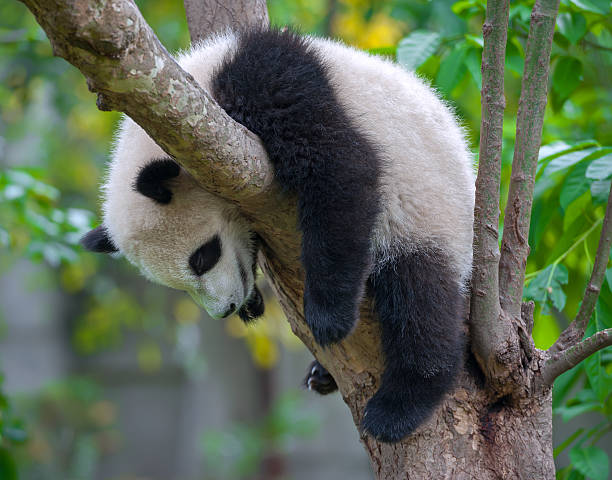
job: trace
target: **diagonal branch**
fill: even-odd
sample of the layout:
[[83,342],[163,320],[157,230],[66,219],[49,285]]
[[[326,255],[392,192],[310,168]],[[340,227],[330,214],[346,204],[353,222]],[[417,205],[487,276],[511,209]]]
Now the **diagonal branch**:
[[583,337],[587,326],[595,307],[603,281],[612,245],[612,187],[609,196],[600,239],[594,263],[593,270],[577,315],[573,322],[564,330],[553,346],[549,348],[549,353],[553,354],[567,349],[579,342]]
[[561,351],[554,353],[547,361],[542,369],[539,381],[542,386],[551,386],[557,377],[566,371],[577,365],[594,353],[604,348],[612,345],[612,327],[598,332],[586,339]]
[[474,216],[474,269],[472,279],[472,291],[470,313],[472,348],[485,372],[489,372],[497,358],[496,352],[510,334],[508,326],[501,315],[498,282],[499,255],[498,238],[499,210],[499,189],[501,170],[501,158],[503,131],[503,114],[505,106],[504,87],[504,71],[509,9],[509,0],[487,1],[486,18],[483,27],[484,46],[482,60],[483,87],[481,95],[482,113],[480,137],[480,147]]
[[499,287],[501,307],[511,318],[520,319],[523,287],[526,263],[529,252],[528,239],[536,169],[541,138],[543,120],[547,99],[547,90],[551,48],[556,18],[559,6],[559,0],[536,0],[531,16],[517,122],[515,148],[510,186],[505,213],[501,258],[499,267],[500,279]]
[[117,109],[126,113],[146,130],[164,150],[174,157],[206,188],[227,198],[238,200],[255,195],[268,188],[272,184],[273,172],[259,139],[242,126],[234,122],[194,80],[183,71],[160,43],[131,0],[115,0],[108,2],[73,0],[22,0],[33,13],[51,41],[55,54],[63,57],[79,69],[87,78],[91,90],[98,92],[98,104],[101,110]]

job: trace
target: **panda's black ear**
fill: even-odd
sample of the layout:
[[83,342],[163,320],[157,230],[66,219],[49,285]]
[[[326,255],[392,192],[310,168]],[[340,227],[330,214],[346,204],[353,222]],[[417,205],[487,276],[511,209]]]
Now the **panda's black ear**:
[[180,167],[174,160],[168,158],[154,160],[143,167],[138,174],[134,184],[134,188],[143,195],[161,204],[169,204],[172,198],[172,193],[167,184],[167,181],[178,176],[180,172]]
[[102,224],[96,228],[90,231],[81,238],[80,243],[86,250],[98,253],[110,253],[117,252],[118,250],[110,238],[106,229]]

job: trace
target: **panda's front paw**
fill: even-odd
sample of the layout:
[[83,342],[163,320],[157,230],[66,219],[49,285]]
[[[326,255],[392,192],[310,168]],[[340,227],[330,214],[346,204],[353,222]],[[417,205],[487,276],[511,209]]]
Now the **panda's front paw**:
[[352,330],[354,322],[353,318],[345,315],[334,315],[318,309],[309,308],[306,304],[305,309],[305,314],[306,322],[309,326],[315,340],[318,344],[324,347],[334,343],[337,343],[344,339]]
[[313,301],[309,295],[305,292],[304,303],[305,319],[317,343],[322,346],[327,346],[334,343],[338,343],[350,334],[357,320],[356,308],[343,305],[340,302],[332,307],[321,305]]
[[247,302],[242,306],[238,312],[239,316],[244,323],[249,323],[253,321],[259,317],[263,315],[265,307],[263,297],[257,286],[255,286],[253,292]]
[[308,389],[316,392],[322,395],[326,395],[335,392],[338,388],[334,379],[329,372],[316,360],[311,363],[307,374],[303,381],[303,385]]

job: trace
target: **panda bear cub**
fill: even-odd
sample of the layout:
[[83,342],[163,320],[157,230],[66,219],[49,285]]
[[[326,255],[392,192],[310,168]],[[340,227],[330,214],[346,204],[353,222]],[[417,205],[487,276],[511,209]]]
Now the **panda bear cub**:
[[[288,192],[297,196],[304,271],[304,317],[315,339],[323,347],[340,341],[350,334],[358,319],[360,303],[366,291],[373,297],[380,328],[385,365],[379,389],[368,402],[361,427],[380,441],[394,442],[413,432],[432,412],[451,386],[461,364],[464,347],[463,322],[466,285],[471,275],[474,186],[472,163],[462,131],[448,107],[417,77],[390,62],[331,41],[273,29],[224,33],[196,46],[179,58],[178,63],[198,81],[230,116],[260,137],[275,169],[276,180]],[[103,189],[103,224],[83,237],[84,247],[97,252],[120,251],[151,280],[187,292],[214,317],[223,318],[236,311],[245,322],[263,314],[263,300],[255,285],[256,236],[235,206],[203,190],[129,118],[124,119],[119,130],[108,177]],[[309,387],[323,394],[336,390],[335,382],[322,365],[314,362],[305,381]]]

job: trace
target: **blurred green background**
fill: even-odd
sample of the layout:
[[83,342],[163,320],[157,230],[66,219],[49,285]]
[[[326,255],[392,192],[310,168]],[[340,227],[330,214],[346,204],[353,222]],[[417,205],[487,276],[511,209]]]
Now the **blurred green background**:
[[[268,298],[266,318],[253,328],[245,328],[236,317],[216,323],[203,315],[187,296],[146,283],[125,262],[84,253],[76,244],[80,235],[98,221],[98,192],[118,114],[99,112],[81,74],[62,59],[54,58],[46,37],[22,3],[10,0],[0,5],[0,479],[147,479],[318,478],[372,478],[349,413],[339,398],[318,398],[297,389],[310,357],[290,331],[277,304]],[[531,247],[524,297],[536,301],[534,337],[537,347],[549,347],[575,314],[591,270],[612,175],[612,17],[610,0],[562,0],[553,46],[551,76],[529,242]],[[375,54],[389,56],[428,79],[457,110],[477,158],[479,138],[483,2],[478,0],[269,0],[272,23],[295,26],[303,32],[336,37]],[[608,347],[558,379],[554,392],[556,459],[561,479],[608,479],[612,413],[612,350]],[[502,199],[506,193],[513,152],[516,115],[531,1],[513,1],[507,50]],[[189,47],[189,40],[182,1],[143,0],[136,3],[170,52]],[[612,326],[612,267],[608,271],[588,333]]]

